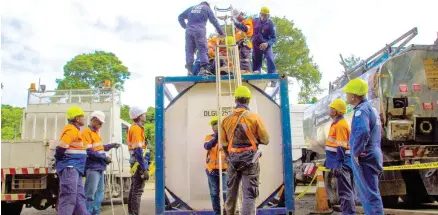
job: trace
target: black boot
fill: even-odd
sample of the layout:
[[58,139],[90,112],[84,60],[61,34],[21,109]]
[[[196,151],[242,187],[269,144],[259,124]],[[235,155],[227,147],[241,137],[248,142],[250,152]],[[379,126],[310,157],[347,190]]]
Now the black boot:
[[215,75],[209,71],[204,67],[201,67],[200,69],[200,73],[199,71],[198,76],[204,76]]

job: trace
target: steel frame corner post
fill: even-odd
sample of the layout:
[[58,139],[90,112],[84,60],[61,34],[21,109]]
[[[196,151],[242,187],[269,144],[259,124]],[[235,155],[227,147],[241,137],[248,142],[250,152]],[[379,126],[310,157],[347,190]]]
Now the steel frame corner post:
[[155,102],[155,139],[156,147],[155,152],[156,166],[155,179],[156,177],[155,188],[155,200],[156,214],[164,214],[165,210],[165,181],[164,158],[164,108],[164,86],[165,82],[164,77],[156,77],[155,88],[155,95],[156,93]]
[[292,147],[290,117],[289,98],[288,85],[288,81],[287,76],[281,74],[280,81],[280,96],[282,132],[283,158],[284,178],[285,194],[285,198],[286,214],[292,214],[294,210],[294,172],[292,162],[293,162],[292,155]]

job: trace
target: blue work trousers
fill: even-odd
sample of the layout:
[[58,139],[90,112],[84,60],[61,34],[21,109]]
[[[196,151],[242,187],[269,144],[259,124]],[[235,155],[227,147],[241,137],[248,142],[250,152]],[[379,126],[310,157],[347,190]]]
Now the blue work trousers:
[[[211,172],[211,173],[206,170],[211,199],[212,204],[215,215],[221,214],[220,207],[220,181],[219,174],[215,171]],[[227,183],[227,177],[225,173],[226,171],[227,170],[223,170],[222,178],[222,182],[223,196],[224,202],[226,201]]]
[[186,30],[185,35],[185,40],[186,64],[186,68],[192,71],[193,66],[194,62],[194,55],[196,50],[198,50],[199,58],[199,63],[200,67],[204,67],[208,65],[208,50],[207,45],[206,30],[204,29],[200,29],[198,30]]
[[341,209],[342,211],[342,215],[354,215],[356,214],[355,205],[355,200],[354,183],[351,168],[347,166],[343,166],[336,172],[338,173],[334,176],[336,177],[337,189],[340,202]]
[[85,184],[86,202],[86,206],[88,211],[93,215],[99,215],[100,213],[101,204],[104,198],[104,190],[105,186],[104,181],[104,172],[100,170],[86,170],[86,180]]
[[84,187],[82,183],[82,178],[79,172],[76,168],[70,167],[66,167],[58,173],[59,177],[60,189],[59,200],[58,215],[87,215],[91,214],[87,211],[85,202],[86,200],[84,192]]
[[257,71],[261,72],[262,65],[263,61],[263,57],[266,58],[267,62],[267,69],[269,74],[276,73],[276,66],[274,61],[274,57],[272,49],[272,47],[269,47],[263,51],[257,46],[254,46],[253,49],[253,57],[252,55],[253,61],[253,71]]
[[359,199],[363,207],[364,211],[366,215],[384,215],[382,200],[381,195],[379,189],[379,175],[381,174],[382,170],[380,163],[382,163],[382,156],[381,152],[376,151],[372,151],[363,156],[359,156],[359,164],[355,163],[353,155],[352,157],[354,181],[359,192]]

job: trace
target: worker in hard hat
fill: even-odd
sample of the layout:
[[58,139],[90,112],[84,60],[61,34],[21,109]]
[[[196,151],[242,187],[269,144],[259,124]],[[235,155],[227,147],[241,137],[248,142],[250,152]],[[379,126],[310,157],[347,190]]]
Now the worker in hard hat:
[[222,130],[220,138],[220,142],[226,149],[228,153],[228,167],[227,172],[228,178],[227,197],[225,206],[226,214],[235,214],[236,204],[240,182],[242,182],[243,190],[243,198],[241,214],[255,214],[255,201],[259,194],[259,176],[260,172],[259,159],[259,144],[267,145],[269,142],[269,135],[261,118],[258,114],[249,111],[248,106],[252,96],[248,87],[244,86],[239,86],[235,91],[234,95],[236,106],[232,114],[224,118],[221,128]]
[[239,10],[235,9],[233,11],[234,23],[236,27],[235,36],[239,51],[240,67],[241,73],[246,73],[251,72],[251,63],[250,59],[252,47],[252,43],[250,38],[253,36],[254,29],[253,24],[253,20],[250,18],[246,18],[243,12]]
[[260,18],[254,19],[254,34],[252,38],[253,48],[253,70],[256,72],[260,72],[262,66],[263,56],[267,61],[267,67],[268,73],[276,73],[276,66],[274,61],[274,57],[272,49],[273,44],[276,42],[276,33],[275,26],[270,17],[270,10],[266,7],[262,7],[260,13]]
[[105,144],[102,143],[102,139],[99,134],[99,130],[105,122],[105,114],[101,111],[95,111],[90,115],[91,119],[89,126],[84,129],[82,133],[84,143],[87,147],[87,154],[88,156],[86,166],[86,177],[85,186],[86,202],[87,210],[93,215],[100,214],[101,203],[104,197],[104,190],[105,186],[104,181],[104,172],[108,164],[111,163],[111,158],[105,154],[105,151],[108,151],[113,148],[117,148],[121,145],[117,143]]
[[343,215],[352,215],[356,214],[355,209],[355,202],[354,183],[352,177],[351,161],[349,141],[350,133],[350,128],[347,122],[343,117],[347,110],[347,104],[341,99],[335,99],[329,106],[329,115],[333,121],[330,128],[328,136],[325,143],[326,159],[325,167],[332,170],[332,172],[336,179],[337,185],[337,190]]
[[[146,121],[146,111],[148,110],[136,107],[132,107],[129,112],[130,117],[134,122],[130,127],[128,131],[127,138],[128,146],[131,156],[131,161],[130,159],[131,166],[137,166],[137,168],[132,176],[131,181],[131,186],[128,199],[128,210],[129,214],[138,215],[140,214],[140,207],[141,197],[144,190],[145,183],[149,178],[149,168],[150,154],[147,149],[147,142],[144,133],[144,129],[143,125]],[[137,163],[140,165],[135,165]]]
[[[210,119],[209,125],[212,127],[213,133],[206,136],[204,142],[204,147],[207,151],[206,162],[206,174],[207,174],[211,200],[214,212],[216,215],[221,214],[220,201],[220,186],[222,186],[223,192],[223,197],[224,201],[226,200],[227,182],[226,172],[227,166],[225,155],[222,149],[219,149],[218,140],[218,118],[219,117],[215,116]],[[219,163],[219,159],[221,159],[222,164],[222,185],[220,185],[220,177],[219,170],[220,168]]]
[[[206,25],[207,19],[211,22],[221,36],[224,33],[208,3],[204,1],[197,5],[190,7],[183,12],[179,15],[178,20],[181,26],[186,30],[185,34],[186,68],[190,76],[192,71],[194,60],[194,54],[197,49],[200,55],[200,72],[204,72],[207,68],[208,64]],[[187,19],[187,23],[184,21]]]
[[59,177],[59,184],[60,185],[58,214],[83,214],[88,215],[89,213],[86,208],[86,201],[82,179],[84,175],[85,168],[87,157],[86,147],[83,142],[83,138],[80,129],[84,124],[84,112],[81,108],[74,106],[69,108],[66,112],[68,123],[62,131],[59,142],[56,148],[55,159],[56,157],[56,170]]
[[348,103],[354,107],[354,115],[351,124],[350,144],[352,157],[352,168],[354,177],[354,181],[359,191],[359,198],[366,214],[371,214],[376,215],[383,214],[383,208],[382,201],[379,189],[379,176],[383,170],[383,160],[380,143],[381,139],[381,123],[378,114],[365,97],[368,93],[368,84],[362,80],[357,78],[350,81],[343,90],[346,94]]

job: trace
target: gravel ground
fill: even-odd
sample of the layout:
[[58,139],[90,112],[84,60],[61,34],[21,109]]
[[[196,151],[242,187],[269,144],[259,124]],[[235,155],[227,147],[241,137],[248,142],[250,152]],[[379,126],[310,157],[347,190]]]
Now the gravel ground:
[[[144,194],[142,197],[142,208],[141,215],[151,215],[155,214],[154,191],[154,184],[147,184],[145,190]],[[296,206],[295,215],[306,215],[310,213],[314,208],[315,198],[314,200],[314,195],[310,194],[305,196],[302,198],[296,201]],[[48,209],[44,211],[39,211],[32,208],[24,208],[22,214],[23,215],[56,215],[57,213],[55,209]],[[111,205],[105,205],[102,207],[102,211],[101,215],[112,215]],[[122,205],[120,204],[118,205],[114,205],[114,215],[122,215],[124,214]],[[340,213],[335,212],[334,215],[340,215]],[[127,210],[127,205],[125,205],[125,210]]]

